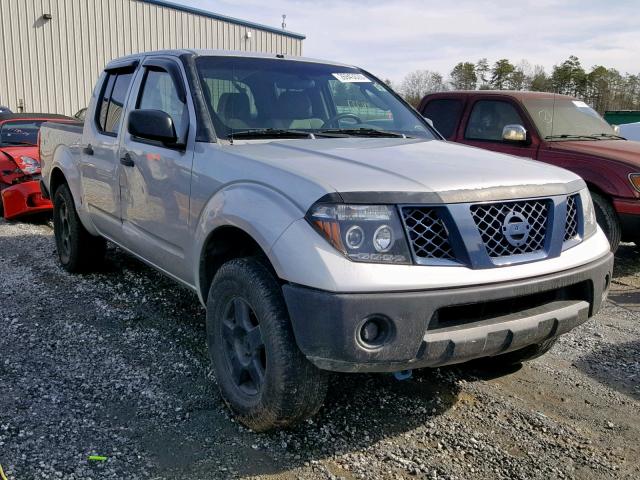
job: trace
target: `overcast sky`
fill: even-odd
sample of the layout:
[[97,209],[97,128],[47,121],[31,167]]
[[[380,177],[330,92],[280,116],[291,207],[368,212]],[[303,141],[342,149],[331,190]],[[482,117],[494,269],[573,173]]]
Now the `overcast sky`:
[[426,69],[438,71],[446,76],[458,61],[473,61],[486,56],[491,64],[499,58],[507,58],[516,64],[524,58],[533,65],[540,64],[549,70],[572,54],[578,56],[586,69],[598,64],[632,73],[640,73],[640,18],[638,1],[595,0],[558,1],[554,0],[486,1],[462,0],[450,1],[390,0],[173,0],[180,3],[243,19],[278,27],[283,13],[287,13],[287,29],[307,35],[303,49],[304,55],[359,65],[377,75],[399,81],[411,70]]

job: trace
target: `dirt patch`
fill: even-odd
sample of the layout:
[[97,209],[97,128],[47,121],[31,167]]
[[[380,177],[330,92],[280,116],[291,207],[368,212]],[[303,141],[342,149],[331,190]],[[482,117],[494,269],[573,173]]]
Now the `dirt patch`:
[[[205,479],[218,478],[311,479],[444,478],[448,479],[517,478],[639,478],[640,419],[639,376],[640,315],[630,305],[638,301],[638,252],[632,245],[621,247],[610,301],[599,316],[560,340],[549,354],[518,369],[502,372],[478,370],[477,366],[418,371],[410,381],[398,382],[388,375],[335,375],[327,399],[319,415],[296,429],[257,435],[234,423],[221,400],[209,366],[204,338],[204,313],[194,295],[113,247],[109,249],[107,268],[101,273],[73,277],[57,266],[51,229],[45,224],[0,223],[0,463],[11,480],[51,478],[77,479],[100,478]],[[94,454],[108,456],[107,462],[87,461]]]

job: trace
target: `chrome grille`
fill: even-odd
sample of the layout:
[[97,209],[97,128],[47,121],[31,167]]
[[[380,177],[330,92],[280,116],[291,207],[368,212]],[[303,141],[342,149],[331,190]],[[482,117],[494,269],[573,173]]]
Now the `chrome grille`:
[[565,242],[573,239],[578,236],[578,208],[577,195],[572,195],[567,197],[567,215],[566,219],[564,240]]
[[455,255],[450,245],[448,232],[444,224],[438,215],[435,209],[427,207],[404,207],[402,210],[403,217],[414,255],[419,258],[428,259],[440,259],[455,260]]
[[[546,236],[548,214],[551,203],[547,200],[532,200],[506,203],[479,204],[471,206],[471,213],[490,257],[495,258],[537,252],[543,250]],[[521,245],[514,245],[508,240],[503,228],[508,216],[523,218],[529,225],[528,235]]]

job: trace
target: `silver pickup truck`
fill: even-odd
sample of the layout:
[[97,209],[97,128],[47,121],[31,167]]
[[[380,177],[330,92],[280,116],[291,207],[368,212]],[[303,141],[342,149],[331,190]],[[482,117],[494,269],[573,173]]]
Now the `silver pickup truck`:
[[391,372],[453,364],[486,357],[509,364],[538,357],[560,336],[597,313],[608,291],[613,261],[607,240],[596,224],[591,199],[583,181],[568,171],[531,161],[448,143],[422,118],[380,80],[357,67],[310,59],[232,52],[180,50],[139,54],[110,62],[96,84],[83,126],[46,124],[41,131],[42,189],[53,200],[55,236],[60,263],[70,272],[88,271],[102,262],[107,239],[197,293],[207,312],[207,341],[215,375],[225,401],[244,424],[258,431],[293,424],[313,415],[323,403],[329,372]]

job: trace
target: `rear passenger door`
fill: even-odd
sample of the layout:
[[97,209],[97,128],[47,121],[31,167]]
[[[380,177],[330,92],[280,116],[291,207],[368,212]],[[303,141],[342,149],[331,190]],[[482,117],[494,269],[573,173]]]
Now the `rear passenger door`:
[[[459,142],[485,149],[535,159],[537,156],[538,144],[533,132],[532,127],[517,104],[507,97],[499,98],[486,97],[475,100],[470,106],[468,113],[463,121],[463,128]],[[527,142],[511,142],[502,140],[502,131],[505,126],[514,124],[521,125],[527,130]]]
[[124,128],[119,156],[121,165],[120,183],[122,223],[126,246],[158,267],[189,284],[192,280],[185,261],[185,253],[190,235],[188,228],[191,176],[195,137],[195,115],[181,65],[172,57],[151,57],[144,61],[138,75],[128,106],[127,112],[139,109],[163,111],[171,115],[181,146],[168,146],[160,142],[134,137]]
[[93,103],[94,109],[86,120],[81,148],[82,163],[80,168],[83,200],[95,226],[106,236],[117,240],[120,232],[120,194],[118,176],[120,134],[124,109],[137,63],[129,63],[106,70],[96,91],[97,97]]

